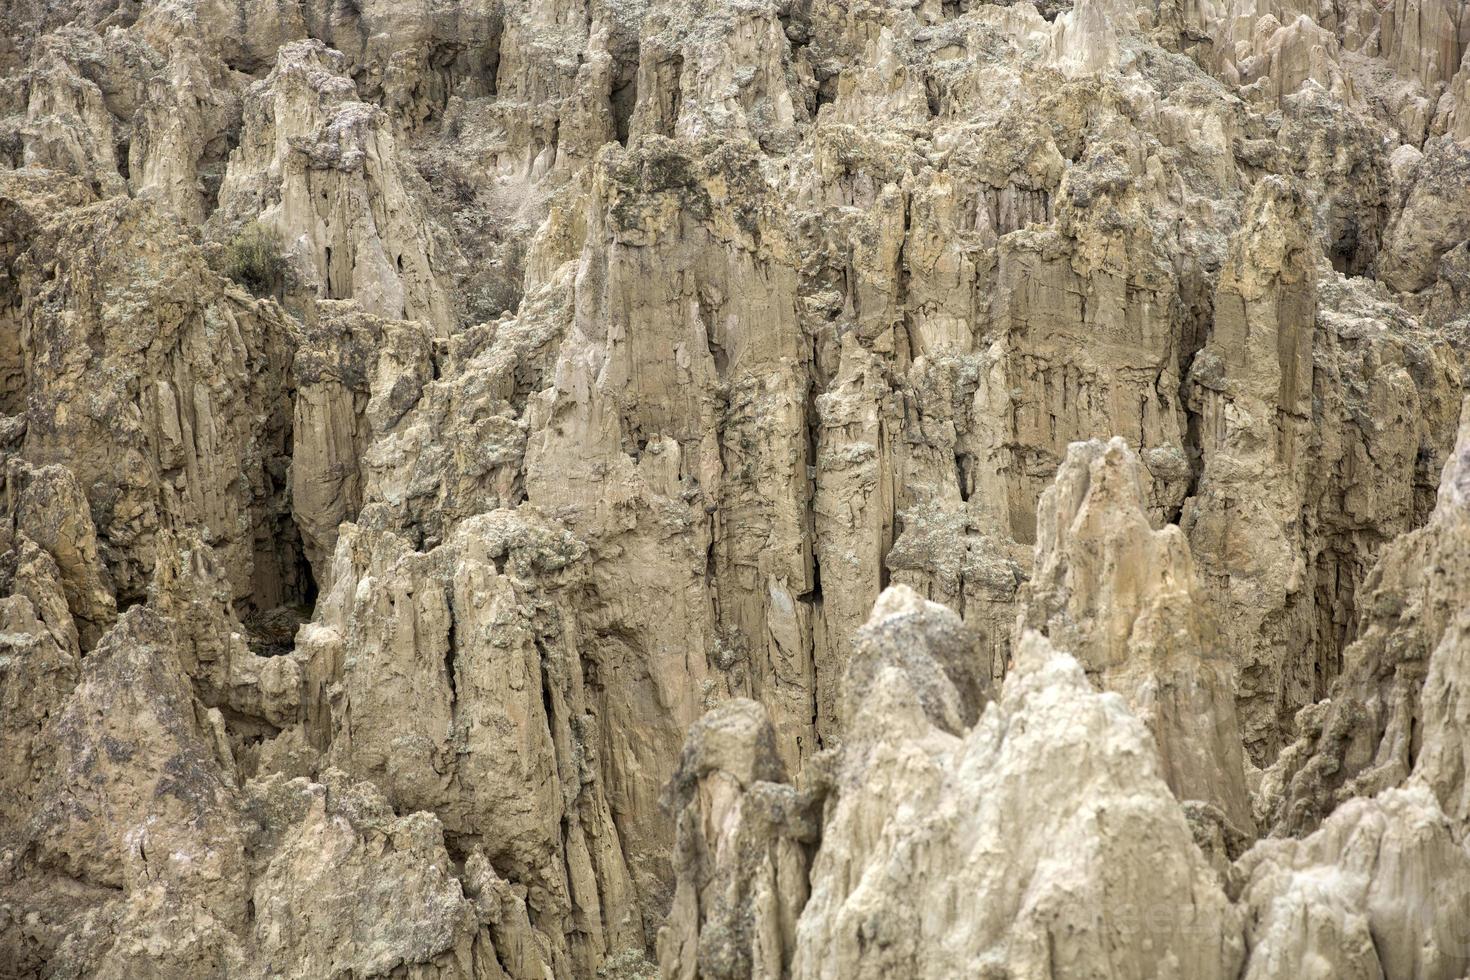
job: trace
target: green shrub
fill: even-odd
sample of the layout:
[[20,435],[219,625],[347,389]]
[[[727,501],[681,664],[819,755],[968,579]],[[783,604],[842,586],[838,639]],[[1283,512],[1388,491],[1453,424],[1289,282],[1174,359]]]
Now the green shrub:
[[657,968],[639,950],[626,949],[611,955],[597,971],[600,980],[657,980],[658,974]]
[[273,295],[284,282],[284,263],[275,234],[257,222],[253,222],[246,226],[226,245],[222,272],[257,296]]

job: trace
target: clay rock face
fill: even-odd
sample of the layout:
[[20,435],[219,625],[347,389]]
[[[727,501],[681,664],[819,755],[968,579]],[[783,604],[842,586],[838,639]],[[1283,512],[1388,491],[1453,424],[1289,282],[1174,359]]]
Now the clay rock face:
[[[1425,775],[1452,813],[1460,815],[1464,776],[1458,772],[1455,747],[1459,738],[1454,665],[1461,645],[1457,619],[1464,591],[1470,538],[1464,488],[1470,432],[1464,415],[1456,448],[1444,470],[1438,502],[1428,524],[1399,538],[1386,548],[1368,581],[1358,638],[1346,652],[1343,673],[1334,686],[1331,698],[1303,710],[1299,740],[1284,752],[1266,776],[1259,803],[1268,809],[1268,820],[1279,832],[1307,830],[1347,799],[1403,784],[1418,764],[1427,744],[1434,746]],[[1434,726],[1426,733],[1425,693],[1433,696]],[[1438,661],[1435,684],[1426,688],[1426,676]]]
[[318,304],[316,324],[307,326],[292,364],[296,385],[291,463],[292,511],[319,590],[330,588],[330,562],[340,524],[356,519],[364,498],[362,460],[373,440],[388,431],[419,398],[432,370],[431,334],[417,321],[385,321],[366,313],[353,303],[338,301]]
[[160,554],[149,589],[149,608],[167,620],[174,634],[173,648],[181,667],[191,678],[196,695],[206,706],[230,712],[238,725],[232,741],[237,751],[263,730],[267,732],[296,721],[301,695],[301,671],[292,658],[271,655],[269,640],[262,630],[248,630],[232,610],[227,565],[194,531],[160,535]]
[[1379,49],[1384,58],[1401,73],[1420,82],[1433,97],[1437,97],[1461,66],[1462,55],[1470,38],[1470,28],[1465,19],[1465,11],[1456,5],[1437,0],[1397,0],[1384,10],[1380,25]]
[[26,72],[18,80],[24,99],[24,119],[12,132],[20,144],[19,163],[74,174],[84,179],[95,192],[107,195],[120,193],[127,185],[119,169],[117,138],[118,122],[109,110],[108,97],[101,84],[107,77],[94,69],[98,46],[88,32],[63,30],[40,41]]
[[1465,973],[1450,935],[1468,826],[1463,448],[1454,449],[1470,336],[1470,17],[1458,1],[748,0],[12,0],[0,26],[0,975],[56,977],[813,977],[821,975],[1405,976]]
[[478,937],[479,914],[454,877],[438,820],[424,812],[398,817],[370,784],[354,784],[336,770],[326,771],[323,784],[275,776],[249,784],[245,811],[258,820],[251,839],[260,874],[254,879],[254,940],[264,961],[292,975],[372,975],[407,969],[409,975],[447,977],[504,976],[493,964],[496,952],[487,937]]
[[[937,704],[962,700],[952,686],[937,699],[924,690],[947,682],[891,658],[882,662],[854,708],[855,732],[839,758],[811,878],[811,897],[799,921],[793,976],[947,976],[979,965],[1028,975],[1063,976],[1102,965],[1128,976],[1235,976],[1242,956],[1241,923],[1192,840],[1183,814],[1159,776],[1152,740],[1115,695],[1096,693],[1072,658],[1055,652],[1043,637],[1027,633],[1018,650],[1018,667],[972,730],[952,732],[935,720]],[[868,629],[882,629],[882,616],[912,616],[912,599],[887,593]]]
[[1470,237],[1470,213],[1456,189],[1463,187],[1470,170],[1470,146],[1446,136],[1428,143],[1424,157],[1415,164],[1414,179],[1396,225],[1390,231],[1382,264],[1384,280],[1393,288],[1405,291],[1420,291],[1434,281],[1440,256]]
[[[19,455],[32,465],[60,464],[69,468],[84,491],[96,526],[97,546],[119,598],[138,598],[152,574],[156,535],[166,528],[204,528],[225,557],[234,597],[267,609],[302,592],[302,584],[284,527],[289,525],[283,472],[289,449],[290,413],[286,376],[295,331],[278,308],[259,305],[208,268],[201,253],[170,222],[146,203],[117,197],[57,213],[47,186],[5,176],[10,206],[28,213],[31,232],[15,265],[22,301],[13,321],[26,342],[22,381],[26,410]],[[82,611],[84,622],[99,613]]]
[[[1243,735],[1254,759],[1270,761],[1297,710],[1327,692],[1348,629],[1340,596],[1345,582],[1362,582],[1379,543],[1421,521],[1427,510],[1421,490],[1424,451],[1378,454],[1379,445],[1435,445],[1446,425],[1453,382],[1444,374],[1447,357],[1412,321],[1400,321],[1311,260],[1310,226],[1299,187],[1272,178],[1259,184],[1217,290],[1213,331],[1192,364],[1188,387],[1202,438],[1198,490],[1186,503],[1180,520],[1238,665]],[[1356,490],[1366,469],[1382,491]],[[1364,410],[1374,411],[1377,425],[1358,424]]]
[[282,46],[274,71],[248,93],[240,147],[233,153],[220,192],[221,221],[257,220],[275,234],[302,282],[323,299],[353,298],[369,313],[395,319],[410,316],[424,320],[438,334],[445,335],[456,318],[439,278],[444,266],[428,216],[414,206],[413,175],[400,159],[387,117],[378,107],[359,101],[353,81],[344,75],[343,55],[315,40]]
[[[1311,256],[1303,199],[1297,187],[1270,178],[1257,187],[1247,225],[1234,245],[1216,293],[1213,334],[1192,365],[1191,383],[1199,403],[1203,464],[1199,488],[1181,520],[1203,574],[1227,596],[1221,618],[1232,644],[1240,648],[1245,736],[1248,742],[1272,736],[1278,700],[1300,703],[1311,699],[1308,692],[1286,690],[1289,684],[1301,685],[1292,658],[1292,638],[1305,635],[1305,623],[1289,628],[1274,622],[1285,615],[1289,596],[1301,588],[1296,521],[1305,469],[1296,462],[1303,454],[1311,410],[1313,323],[1316,315],[1315,264]],[[1241,500],[1233,509],[1221,497]]]
[[[1227,77],[1241,85],[1250,96],[1268,102],[1277,102],[1307,86],[1320,87],[1349,102],[1356,102],[1350,79],[1341,68],[1342,54],[1338,38],[1304,13],[1280,22],[1275,13],[1263,12],[1253,22],[1247,12],[1248,8],[1275,5],[1237,4],[1232,17],[1224,19],[1225,28],[1215,39],[1226,60],[1222,67]],[[1244,38],[1233,33],[1237,30],[1244,30]]]
[[[815,748],[810,726],[814,686],[812,563],[807,528],[807,407],[800,383],[807,356],[794,332],[796,279],[787,229],[748,145],[722,141],[698,156],[664,138],[648,137],[623,154],[613,148],[593,165],[581,213],[553,214],[552,222],[567,221],[586,234],[577,266],[571,322],[545,389],[532,398],[527,416],[534,433],[526,448],[526,493],[539,506],[565,512],[575,532],[601,544],[638,551],[632,576],[610,575],[604,590],[630,606],[638,592],[664,588],[686,596],[671,614],[682,618],[678,634],[728,646],[730,653],[670,686],[687,652],[665,642],[666,622],[629,623],[640,636],[639,653],[649,661],[657,698],[697,717],[691,697],[704,677],[730,693],[760,696],[770,705],[782,754],[792,765]],[[655,269],[666,270],[666,288],[647,290]]]
[[1322,976],[1451,978],[1461,976],[1470,956],[1463,916],[1470,899],[1470,856],[1431,794],[1422,788],[1388,790],[1376,797],[1351,799],[1306,839],[1262,841],[1240,860],[1236,870],[1246,880],[1241,900],[1249,912],[1251,953],[1244,976],[1251,978]]
[[65,629],[65,619],[69,617],[77,632],[76,641],[89,651],[116,618],[116,605],[107,570],[102,562],[88,502],[72,471],[58,464],[32,469],[19,459],[10,459],[6,475],[7,511],[12,515],[14,535],[24,538],[47,553],[55,564],[54,575],[63,592],[67,617],[58,616],[54,626]]
[[787,975],[796,943],[796,920],[808,897],[808,844],[815,841],[819,825],[812,795],[789,784],[775,746],[774,733],[764,708],[756,702],[735,698],[710,711],[691,728],[667,802],[679,814],[675,860],[678,884],[669,916],[658,937],[660,969],[665,977],[738,976],[778,979]]
[[499,511],[462,522],[451,539],[428,553],[417,553],[395,534],[347,525],[336,547],[331,592],[323,597],[318,617],[298,635],[295,654],[304,671],[304,739],[331,765],[380,787],[393,808],[434,812],[460,848],[481,848],[497,872],[519,885],[546,961],[559,973],[586,973],[611,952],[644,948],[641,914],[599,767],[598,692],[588,690],[578,653],[582,628],[569,597],[582,586],[585,548],[563,530],[529,519],[529,513]]
[[869,689],[890,666],[899,665],[910,675],[918,698],[931,722],[954,734],[972,727],[986,703],[991,699],[991,686],[975,647],[975,637],[950,609],[924,600],[910,589],[898,586],[881,594],[867,622],[855,636],[855,653],[843,680],[844,709],[850,713],[859,709]]
[[1204,600],[1184,536],[1176,526],[1152,530],[1144,511],[1138,459],[1119,438],[1107,443],[1074,443],[1053,485],[1039,501],[1037,553],[1033,576],[1024,593],[1021,623],[1046,635],[1054,644],[1071,651],[1102,688],[1120,693],[1157,741],[1163,777],[1178,798],[1210,803],[1243,830],[1252,824],[1230,662]]
[[33,798],[46,774],[51,752],[44,735],[48,718],[59,710],[76,682],[79,669],[79,645],[76,629],[68,612],[59,569],[52,557],[27,539],[9,540],[3,570],[7,594],[0,608],[0,641],[4,650],[4,668],[0,675],[0,692],[5,713],[0,742],[10,760],[3,773],[4,802],[0,815],[9,825],[23,816],[27,802]]
[[135,196],[153,200],[191,226],[204,220],[216,202],[219,180],[240,113],[240,96],[230,83],[228,69],[194,38],[182,37],[169,44],[167,67],[146,79],[146,89],[134,114],[132,137],[128,145],[127,172]]
[[[149,600],[125,613],[78,669],[74,654],[44,635],[44,624],[22,618],[39,586],[23,555],[5,605],[5,698],[17,706],[2,729],[7,758],[6,832],[0,842],[0,955],[10,971],[86,976],[314,976],[335,971],[450,977],[545,977],[552,950],[531,930],[523,896],[498,878],[478,849],[470,855],[463,883],[452,874],[441,823],[428,812],[396,816],[379,790],[326,769],[322,785],[282,775],[242,781],[250,742],[233,741],[249,709],[276,721],[295,716],[300,677],[284,684],[235,660],[226,716],[197,699],[194,689],[214,692],[202,644],[211,624],[190,619],[216,607],[196,594],[209,579],[207,557],[190,586],[183,570],[160,572]],[[286,668],[295,671],[290,657],[257,658]],[[259,709],[272,692],[279,698],[274,712]]]
[[[44,728],[41,779],[23,819],[10,826],[6,842],[5,901],[11,916],[3,939],[7,958],[23,964],[64,936],[60,959],[91,963],[100,975],[126,975],[129,963],[146,962],[150,944],[167,945],[175,971],[216,956],[214,947],[245,914],[244,833],[221,720],[196,703],[187,677],[172,652],[174,640],[168,622],[145,606],[128,611],[87,660],[74,688]],[[155,911],[155,916],[130,914],[143,903],[158,903],[177,914],[189,908],[199,949],[168,934],[180,924]]]
[[1423,742],[1415,762],[1413,782],[1429,787],[1462,838],[1470,823],[1470,746],[1470,716],[1467,712],[1467,685],[1464,679],[1465,659],[1470,648],[1466,617],[1462,612],[1444,634],[1439,646],[1431,657],[1422,693],[1420,710],[1424,720]]
[[[1243,959],[1242,920],[1192,839],[1186,817],[1159,776],[1153,740],[1116,695],[1096,693],[1075,661],[1029,631],[1019,643],[1017,665],[993,704],[975,681],[974,643],[954,613],[899,586],[883,592],[859,638],[843,695],[854,727],[841,749],[822,757],[819,779],[789,784],[774,751],[772,728],[757,704],[733,700],[713,710],[691,730],[672,799],[681,807],[676,908],[659,939],[664,976],[948,976],[976,968],[1041,976],[1084,974],[1100,962],[1127,976],[1236,976]],[[820,800],[820,826],[808,815]]]

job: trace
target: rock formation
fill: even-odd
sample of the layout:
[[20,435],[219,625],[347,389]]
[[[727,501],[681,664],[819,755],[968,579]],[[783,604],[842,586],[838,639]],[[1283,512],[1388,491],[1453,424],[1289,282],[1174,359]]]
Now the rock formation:
[[1308,829],[1346,800],[1403,784],[1420,765],[1446,807],[1463,817],[1464,777],[1457,748],[1466,731],[1456,705],[1462,684],[1455,669],[1463,643],[1461,623],[1470,564],[1470,496],[1465,492],[1470,463],[1470,405],[1468,401],[1457,444],[1444,470],[1437,503],[1428,523],[1387,545],[1365,585],[1366,596],[1356,641],[1344,653],[1344,668],[1328,699],[1302,710],[1297,741],[1285,750],[1264,777],[1269,791],[1258,801],[1278,831],[1298,833]]
[[13,0],[0,16],[0,977],[809,978],[846,976],[1463,977],[1470,966],[1470,24],[1463,0],[1158,2],[1126,0],[302,0]]
[[1179,798],[1211,804],[1238,827],[1252,824],[1231,664],[1225,641],[1213,623],[1183,535],[1176,525],[1152,530],[1143,508],[1138,459],[1119,438],[1107,443],[1073,443],[1053,485],[1039,500],[1036,566],[1023,595],[1022,621],[1074,655],[1101,687],[1120,693],[1154,736],[1165,781]]

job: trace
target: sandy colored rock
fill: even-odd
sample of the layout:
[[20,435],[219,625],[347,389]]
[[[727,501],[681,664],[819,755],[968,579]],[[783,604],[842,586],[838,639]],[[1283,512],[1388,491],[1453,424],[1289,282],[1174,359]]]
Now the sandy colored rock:
[[[972,730],[952,733],[935,723],[923,689],[937,680],[890,660],[885,662],[854,708],[862,734],[844,745],[811,874],[811,897],[800,919],[794,977],[915,975],[944,976],[977,965],[1041,976],[1069,975],[1101,965],[1129,976],[1235,976],[1242,955],[1241,922],[1194,843],[1182,813],[1160,778],[1150,736],[1115,695],[1095,693],[1076,663],[1033,633],[1019,647],[1017,669]],[[1145,920],[1150,942],[1105,938],[1130,935]],[[882,602],[869,629],[881,627]]]
[[679,823],[675,859],[678,884],[669,916],[658,937],[660,969],[665,977],[738,976],[777,978],[787,976],[796,943],[796,918],[808,899],[808,845],[816,839],[818,824],[814,796],[790,785],[775,749],[774,733],[762,705],[748,700],[735,698],[711,710],[692,727],[667,802],[677,811]]
[[1244,976],[1251,978],[1302,976],[1417,977],[1452,978],[1461,975],[1470,953],[1462,914],[1470,900],[1470,857],[1430,793],[1417,788],[1388,790],[1376,797],[1351,799],[1305,840],[1263,840],[1240,860],[1237,871],[1246,881],[1241,899],[1249,912],[1251,953]]
[[285,376],[294,342],[294,328],[277,307],[258,303],[214,272],[176,224],[145,202],[118,197],[58,212],[46,186],[4,174],[11,206],[29,211],[34,232],[17,267],[22,302],[18,322],[29,351],[24,363],[25,425],[19,456],[32,465],[64,464],[85,493],[97,534],[97,546],[119,599],[134,600],[142,594],[153,571],[155,538],[162,529],[199,528],[224,555],[235,599],[268,609],[303,592],[284,494],[291,411]]
[[340,524],[356,520],[364,499],[363,459],[374,440],[393,427],[419,399],[432,371],[431,335],[416,321],[383,321],[342,300],[317,304],[317,322],[307,327],[292,364],[296,382],[291,455],[292,512],[319,591],[330,589],[330,563]]
[[[1361,615],[1358,640],[1345,652],[1344,671],[1333,687],[1332,697],[1303,710],[1298,738],[1267,772],[1257,804],[1277,831],[1298,833],[1311,828],[1341,803],[1405,783],[1428,745],[1433,747],[1425,775],[1441,795],[1445,807],[1458,817],[1464,776],[1457,774],[1456,675],[1452,666],[1458,657],[1460,631],[1457,625],[1470,545],[1464,476],[1470,457],[1470,415],[1464,415],[1454,454],[1444,469],[1438,501],[1429,523],[1386,546],[1365,587],[1370,598]],[[1431,694],[1435,721],[1426,744],[1424,694]],[[1432,688],[1425,683],[1434,662],[1440,663]]]
[[12,0],[0,14],[0,977],[45,977],[782,978],[847,975],[1232,976],[1464,974],[1445,922],[1461,888],[1468,805],[1462,449],[1454,449],[1470,344],[1470,18],[1458,0],[862,0]]
[[354,299],[369,313],[394,319],[410,316],[424,320],[437,335],[446,335],[455,318],[436,269],[442,261],[429,217],[414,206],[413,175],[399,156],[388,119],[380,108],[358,100],[354,82],[346,76],[343,55],[315,40],[282,46],[273,73],[247,93],[239,147],[233,152],[220,189],[220,219],[234,225],[256,220],[275,236],[301,282],[323,299]]
[[1071,651],[1100,687],[1120,693],[1156,739],[1162,775],[1178,798],[1211,804],[1243,831],[1253,827],[1232,672],[1226,648],[1202,594],[1186,540],[1176,525],[1153,530],[1144,511],[1139,461],[1120,439],[1104,444],[1097,441],[1073,444],[1053,486],[1044,493],[1038,506],[1038,536],[1033,576],[1024,590],[1018,628],[1037,630],[1059,647]]

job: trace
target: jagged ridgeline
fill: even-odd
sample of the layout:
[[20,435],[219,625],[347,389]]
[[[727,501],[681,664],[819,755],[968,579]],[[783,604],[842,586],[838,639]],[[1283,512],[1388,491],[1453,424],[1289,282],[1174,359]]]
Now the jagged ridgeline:
[[1459,980],[1470,975],[1470,12],[1465,0],[176,0],[8,0],[0,25],[0,980],[884,980],[888,979]]

